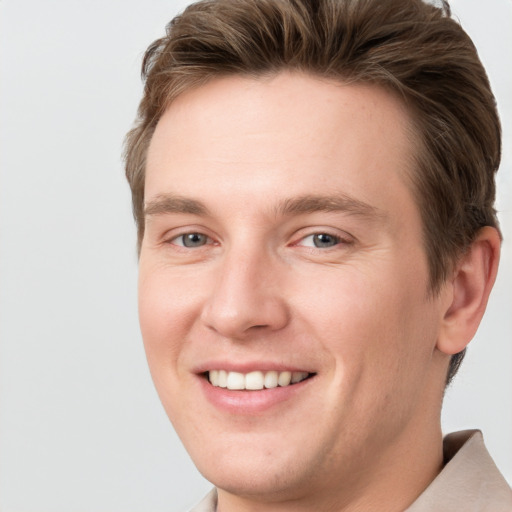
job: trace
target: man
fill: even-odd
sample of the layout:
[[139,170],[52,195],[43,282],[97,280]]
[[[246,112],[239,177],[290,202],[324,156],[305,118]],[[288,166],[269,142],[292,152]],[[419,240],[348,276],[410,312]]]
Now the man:
[[494,175],[500,160],[500,127],[488,81],[470,39],[451,18],[447,3],[440,8],[415,0],[219,0],[194,4],[169,24],[167,35],[150,46],[144,60],[145,91],[136,125],[127,137],[126,166],[138,229],[140,256],[139,306],[141,327],[150,369],[164,408],[199,470],[216,487],[195,511],[367,511],[512,510],[512,492],[486,452],[479,432],[463,432],[441,439],[440,414],[445,384],[452,379],[481,320],[498,268],[500,237],[494,209]]

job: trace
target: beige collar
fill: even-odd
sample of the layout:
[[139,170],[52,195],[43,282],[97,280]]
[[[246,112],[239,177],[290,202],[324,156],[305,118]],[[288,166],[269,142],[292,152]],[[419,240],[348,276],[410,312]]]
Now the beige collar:
[[443,446],[445,459],[445,465],[442,471],[412,505],[405,512],[512,512],[512,491],[499,471],[484,445],[482,433],[477,430],[468,430],[450,434],[445,437]]

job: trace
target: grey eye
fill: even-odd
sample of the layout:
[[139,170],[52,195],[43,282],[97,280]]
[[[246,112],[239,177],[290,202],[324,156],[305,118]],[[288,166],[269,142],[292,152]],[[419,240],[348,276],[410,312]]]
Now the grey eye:
[[176,239],[177,245],[181,245],[188,248],[192,248],[204,246],[208,242],[208,238],[206,235],[199,233],[189,233],[182,235]]
[[338,237],[325,233],[318,234],[312,235],[312,240],[315,247],[320,248],[325,248],[332,247],[338,244],[340,241]]

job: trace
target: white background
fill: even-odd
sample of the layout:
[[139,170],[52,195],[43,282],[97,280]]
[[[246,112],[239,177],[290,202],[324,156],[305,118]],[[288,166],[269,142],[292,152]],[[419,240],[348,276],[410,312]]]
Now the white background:
[[[120,159],[123,136],[132,123],[141,91],[139,72],[142,54],[149,43],[162,34],[165,24],[185,5],[186,1],[141,0],[0,0],[0,172],[0,512],[91,512],[180,511],[193,504],[210,487],[195,470],[171,428],[154,392],[146,365],[137,323],[135,232],[131,218],[130,199]],[[447,394],[444,415],[444,431],[475,427],[483,429],[489,448],[502,472],[512,481],[512,66],[512,1],[503,0],[479,1],[455,0],[452,8],[474,40],[490,75],[503,119],[504,151],[498,204],[505,238],[500,275],[487,314],[457,381]]]

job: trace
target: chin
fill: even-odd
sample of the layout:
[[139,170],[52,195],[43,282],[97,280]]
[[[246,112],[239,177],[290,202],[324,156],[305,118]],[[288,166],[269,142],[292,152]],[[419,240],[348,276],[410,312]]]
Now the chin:
[[201,472],[205,478],[218,488],[238,496],[255,498],[260,497],[269,501],[299,498],[305,490],[304,479],[288,466],[284,468],[263,466],[252,464],[243,464],[239,463],[227,468],[209,468]]
[[270,440],[251,443],[246,442],[242,445],[235,442],[215,449],[191,453],[192,458],[197,468],[205,478],[218,488],[236,495],[255,498],[259,496],[269,501],[298,498],[311,484],[315,475],[313,468],[316,464],[307,463],[308,455],[304,450],[283,446],[284,433],[279,433],[273,444]]

